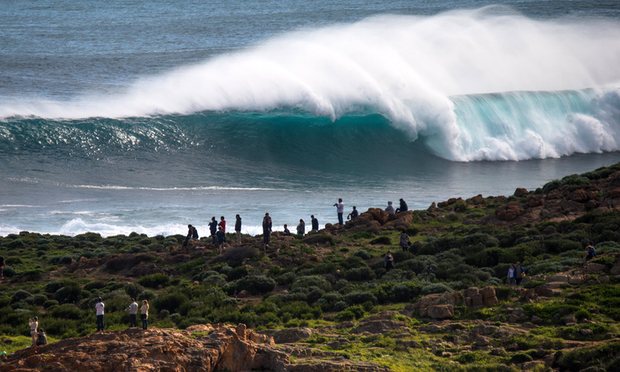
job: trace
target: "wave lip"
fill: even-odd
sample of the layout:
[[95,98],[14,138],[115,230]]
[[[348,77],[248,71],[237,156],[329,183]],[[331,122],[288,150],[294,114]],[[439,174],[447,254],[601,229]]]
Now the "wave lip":
[[216,186],[179,187],[152,187],[136,186],[138,187],[131,186],[109,185],[89,185],[85,184],[83,185],[71,185],[70,187],[76,188],[89,189],[112,190],[132,190],[155,191],[290,191],[287,189],[270,188],[260,187],[238,187]]

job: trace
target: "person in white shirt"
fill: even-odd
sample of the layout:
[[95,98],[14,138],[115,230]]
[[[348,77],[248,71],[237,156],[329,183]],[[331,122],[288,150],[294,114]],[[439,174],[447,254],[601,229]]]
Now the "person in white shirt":
[[137,314],[139,305],[138,304],[135,300],[136,299],[132,298],[132,303],[128,306],[127,310],[129,314],[130,326],[131,327],[137,327]]
[[35,317],[32,317],[29,321],[30,332],[32,340],[32,346],[36,348],[36,344],[38,335],[38,319],[35,315]]
[[343,225],[343,221],[344,205],[342,198],[339,198],[337,203],[334,204],[337,208],[338,221],[339,225]]
[[97,297],[97,302],[95,305],[96,313],[96,317],[97,331],[102,332],[103,332],[104,328],[104,310],[105,306],[103,302],[101,297]]
[[142,305],[140,309],[141,314],[142,326],[143,329],[146,330],[148,325],[148,318],[149,304],[147,299],[143,300]]

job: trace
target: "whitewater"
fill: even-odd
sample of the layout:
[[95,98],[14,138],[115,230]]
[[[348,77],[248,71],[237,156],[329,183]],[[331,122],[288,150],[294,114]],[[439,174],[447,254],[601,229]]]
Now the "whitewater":
[[516,160],[554,158],[579,153],[597,153],[620,150],[620,69],[610,67],[620,65],[620,21],[607,19],[532,19],[504,8],[487,7],[482,9],[453,11],[431,16],[380,15],[350,24],[340,24],[314,29],[303,29],[266,40],[253,47],[211,58],[203,62],[137,80],[121,91],[113,94],[82,94],[63,101],[26,97],[4,97],[0,106],[0,118],[33,117],[51,119],[120,118],[216,112],[246,111],[261,112],[299,110],[334,121],[346,115],[362,113],[377,113],[384,116],[413,142],[421,138],[432,153],[446,159],[460,161],[487,160]]

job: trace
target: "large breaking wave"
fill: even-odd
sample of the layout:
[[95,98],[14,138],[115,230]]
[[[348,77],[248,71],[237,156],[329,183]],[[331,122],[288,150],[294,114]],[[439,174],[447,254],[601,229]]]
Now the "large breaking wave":
[[[98,138],[110,138],[122,147],[150,141],[160,148],[188,141],[182,127],[178,136],[154,127],[141,137],[135,135],[134,118],[148,117],[157,122],[181,115],[195,120],[193,113],[208,112],[202,124],[209,125],[208,118],[217,117],[229,124],[224,129],[235,133],[235,121],[227,119],[241,112],[264,113],[265,117],[280,121],[284,115],[297,124],[319,123],[379,115],[387,119],[392,127],[404,133],[407,142],[421,141],[433,154],[452,160],[518,160],[620,150],[620,48],[620,21],[605,19],[572,19],[534,20],[501,8],[492,7],[478,10],[448,12],[430,17],[408,16],[378,16],[352,24],[297,31],[264,42],[250,49],[218,57],[197,65],[183,67],[160,76],[153,76],[131,83],[124,92],[113,95],[84,94],[67,101],[10,97],[0,102],[0,139],[8,143],[20,136],[20,117],[76,120],[90,131],[99,132],[88,146],[97,147]],[[49,129],[49,138],[38,139],[43,142],[58,140],[54,129]],[[381,125],[366,134],[380,137]],[[305,114],[304,120],[295,120],[300,112]],[[360,120],[358,125],[367,125],[369,120]],[[109,125],[110,118],[120,120]]]

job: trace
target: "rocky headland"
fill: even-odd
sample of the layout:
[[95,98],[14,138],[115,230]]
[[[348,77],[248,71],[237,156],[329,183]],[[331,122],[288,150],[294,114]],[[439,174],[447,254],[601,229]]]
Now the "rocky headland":
[[[104,238],[92,232],[74,237],[52,236],[25,232],[0,238],[0,255],[6,258],[5,279],[0,285],[0,349],[9,352],[0,363],[0,371],[19,370],[168,371],[253,370],[298,371],[523,370],[620,370],[620,164],[579,175],[571,175],[533,190],[517,189],[512,196],[456,198],[430,205],[429,209],[389,215],[380,209],[371,209],[343,226],[327,225],[324,230],[300,238],[274,233],[270,247],[263,251],[260,237],[245,236],[219,256],[206,238],[183,250],[181,236],[153,237],[137,234]],[[127,315],[124,310],[132,297],[152,301],[152,329],[126,329]],[[53,342],[37,349],[28,348],[27,319],[36,314]],[[93,300],[100,295],[106,303],[108,328],[105,333],[94,333]],[[508,267],[519,261],[528,271],[521,286],[510,285],[505,281]],[[395,256],[394,268],[386,272],[383,257],[388,250]],[[398,245],[401,232],[407,232],[412,244],[407,251]],[[594,244],[598,255],[585,263],[585,245]]]

